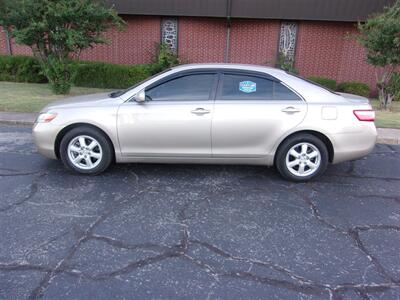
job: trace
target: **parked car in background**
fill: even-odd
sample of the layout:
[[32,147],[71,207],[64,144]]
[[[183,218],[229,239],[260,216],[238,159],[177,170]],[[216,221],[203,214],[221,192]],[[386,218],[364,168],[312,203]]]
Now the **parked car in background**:
[[281,70],[260,66],[228,64],[196,64],[184,65],[167,70],[144,81],[127,90],[104,94],[74,97],[52,103],[43,109],[34,125],[33,132],[38,151],[49,158],[59,158],[68,169],[83,174],[100,174],[114,161],[118,163],[181,163],[274,165],[284,178],[295,181],[305,181],[316,178],[325,172],[327,165],[360,158],[371,152],[376,142],[375,116],[368,99],[355,95],[335,93]]

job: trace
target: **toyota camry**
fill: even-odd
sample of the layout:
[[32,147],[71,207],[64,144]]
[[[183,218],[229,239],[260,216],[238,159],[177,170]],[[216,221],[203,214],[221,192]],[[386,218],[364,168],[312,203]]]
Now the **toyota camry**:
[[152,77],[126,90],[109,93],[89,95],[67,98],[50,104],[41,111],[33,127],[33,135],[39,152],[48,158],[60,159],[69,170],[83,174],[98,174],[106,170],[112,163],[173,163],[240,164],[274,166],[284,178],[294,181],[305,181],[317,178],[324,173],[328,165],[361,158],[371,152],[376,141],[375,115],[367,99],[359,96],[334,92],[281,70],[260,66],[229,64],[194,64],[174,67]]

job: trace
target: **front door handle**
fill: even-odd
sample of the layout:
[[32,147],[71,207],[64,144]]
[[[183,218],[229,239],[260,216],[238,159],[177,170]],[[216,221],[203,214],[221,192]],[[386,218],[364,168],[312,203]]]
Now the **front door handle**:
[[301,110],[294,107],[287,107],[281,110],[281,111],[286,113],[289,114],[297,113],[301,111]]
[[202,115],[210,113],[210,110],[207,110],[203,108],[196,108],[196,109],[191,111],[191,113],[198,115]]

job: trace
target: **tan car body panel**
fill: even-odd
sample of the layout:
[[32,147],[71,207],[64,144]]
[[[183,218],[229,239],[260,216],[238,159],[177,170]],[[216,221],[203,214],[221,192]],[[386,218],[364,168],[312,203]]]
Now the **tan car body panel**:
[[[50,123],[35,123],[33,130],[34,139],[40,153],[50,158],[56,159],[55,147],[56,137],[60,134],[62,130],[72,125],[82,124],[86,124],[94,126],[102,130],[110,139],[114,147],[117,159],[120,153],[116,124],[118,107],[114,101],[114,103],[104,100],[91,101],[85,104],[72,107],[71,108],[69,100],[65,100],[69,105],[63,106],[64,101],[57,101],[45,108],[46,112],[57,112],[57,117]],[[69,98],[74,101],[84,100],[87,96],[80,96],[78,97]],[[112,99],[118,102],[122,103],[122,100]],[[98,94],[97,97],[102,97],[102,94]]]
[[[302,131],[314,131],[323,134],[331,141],[335,152],[333,163],[360,158],[372,151],[376,140],[376,130],[373,122],[359,122],[352,112],[356,109],[370,109],[371,107],[364,98],[351,95],[337,95],[278,70],[259,66],[207,64],[208,65],[186,65],[173,69],[138,86],[118,98],[110,98],[105,94],[74,97],[48,105],[42,112],[57,112],[57,117],[50,123],[36,123],[32,131],[39,152],[50,158],[56,158],[55,147],[57,136],[68,126],[79,124],[89,124],[102,130],[110,139],[114,147],[116,162],[191,163],[248,164],[270,165],[274,164],[274,156],[281,142],[291,134]],[[169,101],[154,103],[138,103],[132,100],[133,96],[147,86],[166,76],[178,72],[188,70],[197,70],[203,68],[230,69],[263,72],[274,76],[302,97],[304,101],[229,101],[225,100],[205,101]],[[197,116],[191,112],[198,108],[203,108],[211,112],[207,114]],[[292,114],[281,112],[288,107],[295,107],[299,112]]]

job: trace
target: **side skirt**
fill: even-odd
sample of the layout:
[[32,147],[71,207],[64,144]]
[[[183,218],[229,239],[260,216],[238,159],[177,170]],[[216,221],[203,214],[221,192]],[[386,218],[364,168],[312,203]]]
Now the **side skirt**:
[[196,157],[156,157],[122,156],[116,156],[116,163],[156,163],[179,164],[228,164],[251,165],[263,165],[268,166],[273,165],[273,155],[269,155],[264,157],[251,158],[223,157],[202,158]]

